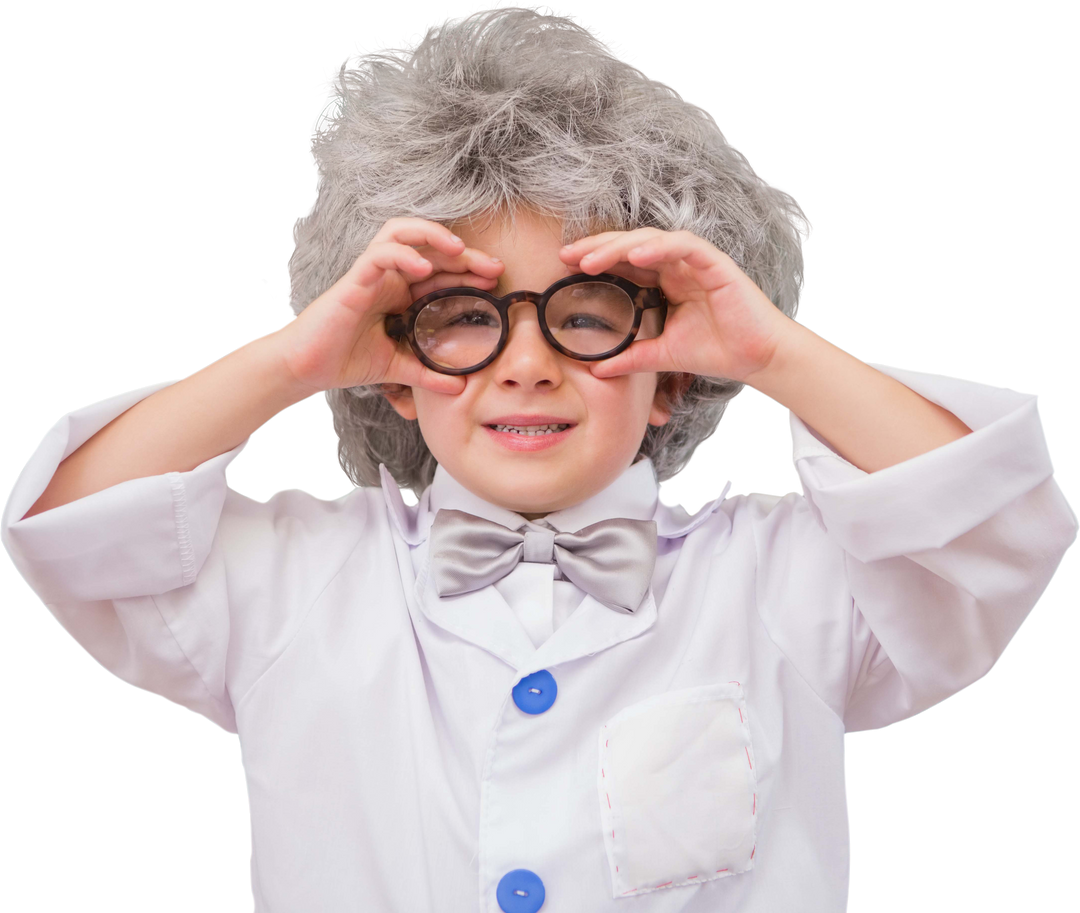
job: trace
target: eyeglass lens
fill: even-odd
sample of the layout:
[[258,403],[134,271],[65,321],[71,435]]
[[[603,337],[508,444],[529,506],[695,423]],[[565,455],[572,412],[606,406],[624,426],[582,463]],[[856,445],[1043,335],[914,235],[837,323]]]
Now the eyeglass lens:
[[[549,298],[546,308],[546,321],[553,338],[567,350],[577,355],[592,356],[613,350],[632,334],[635,312],[634,302],[622,288],[607,282],[582,282],[561,288]],[[467,296],[455,296],[435,300],[420,310],[413,329],[417,343],[431,361],[447,368],[466,368],[481,363],[495,351],[501,335],[501,318],[497,309],[485,299]]]

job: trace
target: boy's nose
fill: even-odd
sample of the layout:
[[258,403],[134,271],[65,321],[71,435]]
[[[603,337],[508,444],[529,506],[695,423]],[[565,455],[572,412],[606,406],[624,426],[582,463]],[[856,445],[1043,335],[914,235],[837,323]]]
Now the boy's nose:
[[496,362],[510,363],[526,354],[532,359],[555,360],[560,353],[552,348],[540,327],[540,315],[535,306],[525,301],[511,305],[507,315],[510,325],[507,335],[507,344],[502,349]]
[[510,322],[510,327],[507,333],[507,348],[513,345],[515,339],[527,340],[538,343],[554,353],[540,327],[540,311],[528,301],[519,301],[511,306],[507,313],[507,318]]

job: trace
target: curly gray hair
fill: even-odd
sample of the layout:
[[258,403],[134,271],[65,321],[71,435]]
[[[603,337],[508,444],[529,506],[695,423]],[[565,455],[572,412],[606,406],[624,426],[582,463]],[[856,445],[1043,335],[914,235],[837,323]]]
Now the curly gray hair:
[[[312,144],[320,175],[315,206],[294,228],[295,250],[289,262],[292,310],[297,314],[346,272],[385,221],[395,216],[416,216],[445,224],[521,206],[562,219],[565,243],[600,230],[628,230],[642,226],[690,231],[724,250],[785,315],[794,317],[803,276],[800,234],[809,224],[794,198],[767,185],[726,141],[711,115],[612,55],[591,33],[568,19],[519,7],[480,12],[429,30],[415,48],[365,55],[354,69],[340,68],[333,112],[319,123]],[[332,389],[326,393],[339,439],[339,463],[356,486],[379,486],[379,463],[384,463],[398,482],[419,493],[432,481],[436,464],[415,423],[398,416],[377,386]],[[681,471],[698,445],[714,432],[728,403],[744,385],[724,378],[661,374],[658,382],[673,412],[668,424],[648,427],[637,458],[650,457],[661,481]]]

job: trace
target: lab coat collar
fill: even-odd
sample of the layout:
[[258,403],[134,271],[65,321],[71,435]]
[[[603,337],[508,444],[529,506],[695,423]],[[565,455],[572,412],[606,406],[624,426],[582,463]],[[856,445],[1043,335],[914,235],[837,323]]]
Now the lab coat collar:
[[[567,620],[537,649],[494,585],[456,596],[439,597],[430,574],[430,562],[424,559],[412,595],[419,611],[438,627],[497,656],[522,675],[596,653],[646,633],[655,623],[658,611],[651,586],[633,614],[616,612],[588,594]],[[691,516],[680,507],[670,507],[659,502],[657,481],[652,462],[646,459],[632,465],[604,490],[575,506],[548,515],[545,519],[560,531],[574,531],[606,518],[654,519],[660,537],[677,538],[689,534],[717,511],[731,485],[728,481],[719,497]],[[405,505],[397,485],[385,467],[380,467],[384,494],[391,521],[404,540],[413,548],[423,544],[437,509],[459,509],[518,530],[526,521],[519,514],[488,502],[470,492],[439,466],[432,485],[425,490],[415,508]]]
[[[605,519],[618,517],[656,521],[658,537],[679,538],[688,534],[708,519],[722,504],[731,485],[728,480],[719,496],[690,516],[682,507],[663,505],[658,496],[659,489],[653,464],[647,457],[630,466],[607,488],[576,505],[548,514],[544,520],[558,530],[573,532]],[[425,541],[436,511],[443,508],[461,510],[516,530],[527,522],[517,513],[486,501],[465,488],[441,466],[437,467],[433,482],[422,494],[417,505],[412,507],[405,504],[398,485],[384,465],[380,465],[382,488],[391,522],[405,541],[413,548]]]

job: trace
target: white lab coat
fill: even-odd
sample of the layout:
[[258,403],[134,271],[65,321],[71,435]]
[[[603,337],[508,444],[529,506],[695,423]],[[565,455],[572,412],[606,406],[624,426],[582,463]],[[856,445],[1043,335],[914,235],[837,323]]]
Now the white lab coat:
[[[544,911],[842,912],[846,904],[849,853],[843,770],[843,733],[884,726],[922,711],[988,672],[1047,585],[1078,529],[1077,519],[1054,480],[1034,396],[966,381],[874,365],[966,422],[974,433],[871,475],[848,463],[793,414],[794,460],[805,494],[720,496],[692,517],[660,503],[650,462],[636,463],[604,492],[547,520],[571,531],[612,515],[657,521],[660,552],[650,592],[633,614],[619,613],[552,576],[551,565],[522,565],[504,583],[441,599],[431,587],[425,543],[435,509],[451,506],[515,526],[521,519],[472,495],[442,471],[414,508],[405,505],[392,481],[327,502],[291,489],[261,504],[228,489],[225,470],[247,441],[191,470],[131,480],[22,521],[64,458],[119,414],[167,383],[136,390],[67,414],[51,429],[23,470],[4,509],[1,537],[20,573],[69,632],[115,675],[198,711],[240,738],[252,816],[252,874],[256,913],[499,910],[496,886],[512,870],[529,869],[544,883]],[[539,669],[554,676],[558,698],[541,714],[522,713],[511,695],[514,684]]]

